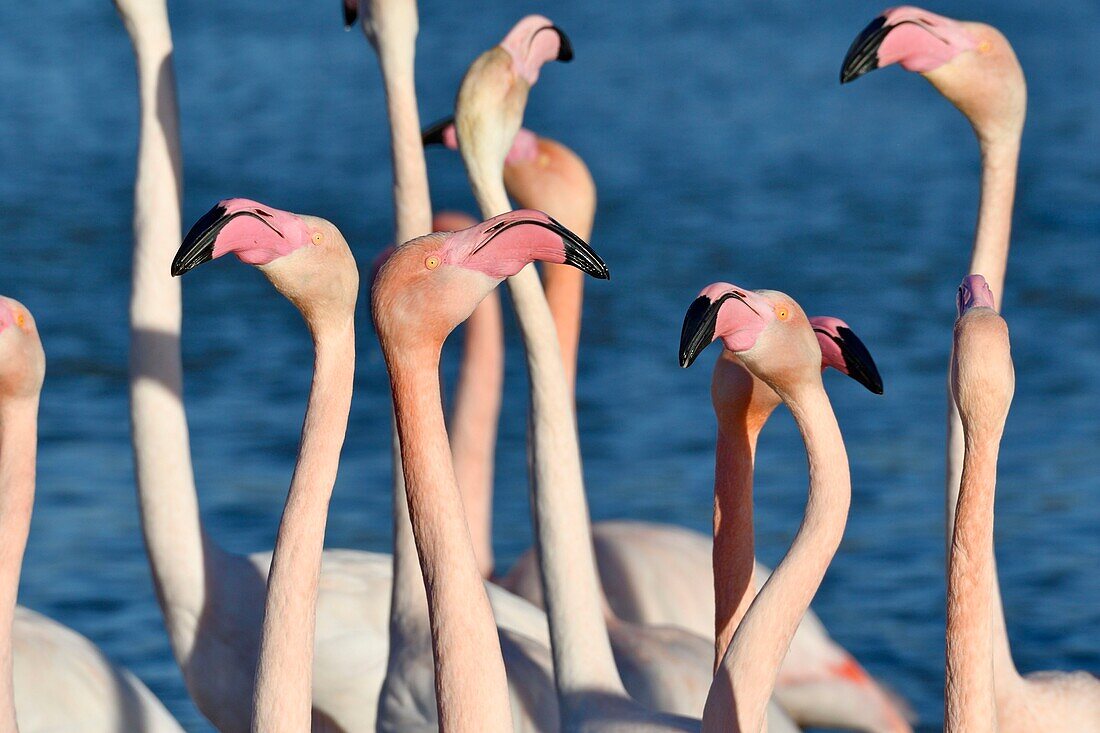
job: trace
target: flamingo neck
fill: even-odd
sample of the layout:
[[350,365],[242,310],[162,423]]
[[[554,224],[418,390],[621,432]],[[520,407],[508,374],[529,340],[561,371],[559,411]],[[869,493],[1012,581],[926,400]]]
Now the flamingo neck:
[[189,659],[208,584],[207,569],[218,566],[205,556],[219,549],[205,540],[196,495],[182,385],[180,338],[182,302],[179,280],[170,276],[171,259],[180,242],[181,157],[171,38],[166,17],[162,28],[130,28],[137,60],[140,101],[140,135],[134,201],[134,242],[130,312],[130,385],[132,436],[139,509],[156,591],[177,660],[183,665]]
[[994,564],[993,527],[998,439],[967,436],[959,498],[948,561],[945,699],[945,728],[946,732],[992,730],[996,717],[994,671],[994,589],[997,582]]
[[[982,159],[981,194],[976,232],[969,272],[985,275],[999,309],[1003,308],[1004,287],[1009,249],[1020,145],[1020,133],[997,136],[978,136]],[[946,479],[945,504],[947,553],[950,553],[963,464],[964,444],[962,423],[948,382]],[[995,583],[993,607],[996,667],[1003,672],[997,679],[1009,679],[1018,675],[1011,654],[999,586]]]
[[819,377],[811,383],[799,385],[784,397],[800,430],[807,450],[809,469],[809,489],[806,513],[791,547],[757,595],[736,631],[712,684],[704,710],[703,731],[757,732],[764,723],[767,705],[781,665],[799,623],[817,590],[842,538],[851,496],[849,468],[843,440],[828,398]]
[[[397,245],[431,232],[431,206],[425,159],[420,134],[420,123],[415,84],[415,34],[407,44],[397,36],[384,33],[377,38],[377,50],[386,98],[391,137],[395,231]],[[428,634],[425,596],[407,504],[405,483],[400,461],[401,451],[395,422],[392,434],[393,469],[392,478],[393,529],[393,562],[389,627],[389,646],[385,687],[395,680],[396,670],[408,667],[419,653],[420,643]]]
[[[754,570],[755,564],[753,506],[753,475],[755,451],[759,434],[778,400],[773,391],[723,352],[716,364],[712,384],[712,399],[718,420],[715,460],[712,563],[714,574],[715,604],[715,653],[714,666],[716,670],[755,594]],[[774,398],[767,401],[755,398],[758,390],[768,392]]]
[[4,538],[0,546],[0,730],[17,731],[13,683],[13,624],[22,562],[29,532],[35,492],[38,396],[6,402],[0,407],[0,537]]
[[[507,280],[526,353],[530,390],[529,436],[531,490],[535,528],[535,547],[538,555],[552,647],[556,683],[564,720],[577,711],[585,698],[594,693],[627,696],[616,667],[603,611],[603,599],[594,555],[572,397],[566,381],[559,344],[554,335],[554,322],[534,266],[528,265]],[[511,210],[499,169],[494,177],[483,173],[488,167],[463,151],[472,185],[484,218]]]
[[390,374],[410,518],[427,595],[435,668],[436,697],[441,731],[511,731],[507,682],[495,621],[474,555],[451,458],[441,404],[438,346],[428,349],[413,345],[406,348],[389,348],[384,344]]
[[415,43],[406,51],[401,53],[385,50],[379,54],[391,131],[391,149],[394,174],[394,196],[396,231],[396,244],[400,244],[431,232],[431,204],[425,157],[422,143],[414,73]]
[[275,544],[269,575],[254,694],[252,731],[309,730],[311,722],[312,696],[312,669],[316,608],[328,506],[336,478],[352,398],[355,353],[353,319],[350,314],[343,323],[314,333],[315,358],[313,379],[301,435],[298,457]]
[[495,451],[504,377],[503,321],[499,294],[494,290],[477,307],[465,323],[463,350],[451,419],[451,447],[456,475],[461,491],[479,568],[483,577],[492,577],[494,562],[492,540],[492,505]]

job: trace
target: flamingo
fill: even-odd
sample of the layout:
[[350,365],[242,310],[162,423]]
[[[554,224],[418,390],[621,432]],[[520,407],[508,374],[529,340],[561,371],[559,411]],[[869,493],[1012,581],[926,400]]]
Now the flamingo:
[[183,731],[155,696],[131,672],[115,667],[92,642],[70,629],[39,614],[16,605],[21,567],[30,527],[35,490],[38,406],[46,363],[35,320],[28,309],[17,300],[0,296],[0,536],[4,539],[0,555],[0,729],[8,733],[42,733],[65,730],[111,733],[134,731],[146,733]]
[[[588,577],[587,568],[595,569],[580,470],[576,431],[571,415],[565,425],[553,420],[560,410],[556,399],[572,405],[552,318],[537,275],[530,267],[509,280],[531,376],[532,451],[536,459],[533,470],[533,512],[539,544],[548,543],[539,562],[553,564],[559,574],[555,589],[563,598],[555,613],[554,604],[546,603],[560,706],[568,702],[563,685],[586,687],[586,681],[606,674],[622,687],[608,643],[608,626],[603,617],[597,579]],[[561,40],[561,32],[545,17],[531,16],[520,21],[499,45],[483,54],[471,64],[458,93],[455,118],[459,146],[477,200],[484,216],[511,209],[501,176],[504,162],[520,124],[527,93],[537,78],[542,64],[572,51]],[[708,641],[675,629],[629,628],[623,623],[611,626],[625,677],[632,681],[634,691],[657,709],[679,708],[698,715],[711,676]],[[569,644],[586,650],[584,669],[561,667],[569,655]],[[599,662],[593,644],[607,646],[610,671]],[[570,639],[566,627],[580,629],[581,642]],[[565,516],[584,517],[580,525],[561,520]],[[562,725],[568,727],[569,711],[561,710]],[[540,492],[538,486],[554,486]]]
[[[701,638],[714,638],[714,595],[711,569],[712,541],[700,533],[675,526],[628,520],[595,522],[592,527],[601,584],[608,600],[603,611],[614,636],[620,625],[682,626]],[[833,641],[811,610],[798,628],[776,690],[778,702],[802,725],[833,725],[871,731],[909,731],[900,708],[845,650]],[[594,182],[582,159],[561,143],[521,127],[504,162],[504,183],[508,194],[522,206],[550,212],[583,236],[591,230],[596,198]],[[461,385],[478,383],[479,403],[496,408],[483,410],[480,424],[463,426],[484,436],[480,452],[471,462],[480,460],[490,478],[487,491],[467,492],[460,477],[468,516],[477,506],[483,535],[471,528],[483,546],[491,546],[491,465],[499,397],[492,392],[500,381],[500,317],[477,324],[477,364],[465,362],[472,349],[465,347]],[[545,292],[555,321],[570,389],[574,380],[584,281],[566,268],[544,267]],[[854,377],[875,392],[877,375],[863,370],[857,349],[867,352],[846,323],[825,316],[813,319],[825,359],[824,363]],[[540,606],[544,606],[535,550],[527,550],[500,582],[504,587]],[[675,697],[659,701],[642,687],[661,689],[662,683],[648,684],[644,673],[630,670],[630,655],[616,655],[630,693],[660,708],[691,714],[693,707],[677,707]],[[452,116],[429,126],[422,135],[426,145],[441,144],[450,149],[459,148]],[[769,407],[749,428],[752,444],[779,398],[755,379],[757,393],[770,392]],[[718,380],[735,373],[725,368],[719,376],[720,359],[715,376],[715,389],[736,400],[735,386],[722,386]],[[709,671],[692,664],[698,688],[708,683]],[[771,571],[758,563],[754,577],[758,587]],[[727,643],[734,627],[727,621],[721,648]],[[467,339],[473,338],[475,324],[468,323]],[[696,704],[704,699],[700,688]]]
[[[963,113],[973,127],[981,153],[981,193],[974,241],[968,273],[983,273],[994,295],[1003,301],[1021,137],[1026,114],[1027,92],[1023,71],[1009,42],[998,29],[983,23],[958,21],[911,6],[892,8],[873,20],[854,40],[842,64],[841,83],[847,83],[878,68],[897,63],[909,71],[918,72]],[[948,383],[945,487],[946,543],[950,552],[962,470],[963,450],[962,424]],[[1017,674],[1010,652],[999,585],[994,583],[994,667],[1008,677]]]
[[514,275],[537,259],[571,264],[597,277],[607,277],[607,267],[585,243],[552,219],[538,212],[522,210],[493,217],[474,228],[455,233],[427,235],[400,246],[381,268],[372,290],[372,314],[390,375],[411,522],[421,564],[431,623],[439,726],[442,731],[504,731],[512,728],[505,670],[494,620],[470,540],[444,428],[438,372],[440,351],[445,338],[503,278]]
[[252,731],[296,731],[327,728],[330,721],[312,719],[312,672],[316,608],[327,513],[347,427],[354,377],[354,311],[358,288],[358,273],[349,247],[337,228],[323,219],[297,215],[243,199],[222,200],[187,234],[172,264],[172,274],[177,277],[206,262],[229,253],[258,268],[302,313],[315,345],[314,375],[303,425],[299,453],[271,560],[253,698]]
[[[388,653],[377,710],[376,728],[383,731],[437,730],[438,726],[428,611],[409,515],[395,431],[392,492],[394,511],[393,580],[390,597]],[[426,169],[420,137],[414,77],[415,44],[418,31],[417,9],[414,0],[372,0],[345,12],[345,21],[360,19],[363,32],[379,58],[387,100],[393,157],[396,241],[403,242],[428,233],[432,221]],[[545,616],[538,609],[495,586],[488,588],[500,630],[515,723],[521,729],[552,730],[558,714],[550,685],[551,674]],[[477,403],[482,394],[467,380],[459,388],[453,445],[461,486],[492,479],[491,467],[483,477],[476,474],[479,465],[467,459],[479,446],[477,435],[466,429],[470,420],[493,406]],[[492,319],[494,302],[489,298],[471,315],[473,336],[487,319]],[[467,345],[467,359],[480,359],[475,350],[485,345],[477,340]],[[476,526],[476,513],[471,512],[467,520]]]
[[945,731],[1037,731],[1086,733],[1100,730],[1100,679],[1088,673],[1040,672],[1025,677],[997,666],[995,626],[996,608],[993,523],[999,447],[1014,390],[1014,375],[1007,324],[996,311],[993,291],[982,274],[966,276],[959,289],[951,369],[951,384],[963,427],[965,446],[959,496],[948,562],[945,709]]
[[[492,532],[493,467],[503,379],[503,322],[496,290],[480,304],[466,324],[459,387],[456,391],[453,419],[452,442],[456,471],[481,569],[486,578],[494,576]],[[595,210],[595,184],[582,159],[564,144],[520,128],[504,162],[505,189],[520,207],[547,211],[586,241],[590,238]],[[549,263],[542,266],[542,282],[555,325],[570,390],[574,389],[583,297],[583,276],[572,268]],[[425,129],[424,145],[439,143],[458,150],[452,116]],[[507,576],[497,582],[516,593]],[[456,228],[452,226],[436,226],[438,230]]]
[[851,494],[850,476],[844,443],[821,379],[822,352],[812,325],[794,299],[775,291],[749,291],[728,283],[716,283],[705,288],[687,311],[681,334],[680,365],[688,368],[705,346],[717,339],[747,370],[772,388],[789,408],[802,435],[808,452],[810,483],[806,514],[790,549],[752,601],[721,660],[707,698],[702,725],[704,731],[760,731],[765,722],[765,712],[789,644],[840,543],[846,523]]

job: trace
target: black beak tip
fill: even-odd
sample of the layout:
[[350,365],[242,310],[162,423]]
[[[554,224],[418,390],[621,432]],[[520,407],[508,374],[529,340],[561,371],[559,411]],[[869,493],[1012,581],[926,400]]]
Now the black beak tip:
[[840,338],[838,343],[847,367],[848,374],[874,394],[880,395],[884,393],[883,381],[872,356],[861,340],[849,329],[841,327],[838,331]]
[[702,351],[713,341],[718,309],[721,304],[721,300],[717,303],[711,301],[708,297],[701,295],[694,300],[685,315],[681,333],[679,356],[680,367],[685,369],[691,366]]
[[443,134],[447,127],[454,124],[454,115],[439,120],[425,128],[422,133],[422,146],[427,147],[433,145],[444,145]]
[[845,84],[879,68],[877,51],[885,38],[895,26],[886,26],[886,16],[878,16],[865,27],[852,43],[845,57],[840,74],[840,83]]
[[350,30],[357,20],[357,3],[353,0],[344,0],[342,5],[345,30]]
[[566,34],[561,29],[556,26],[550,26],[557,33],[560,43],[559,50],[556,61],[568,63],[572,61],[574,57],[574,51],[570,40]]

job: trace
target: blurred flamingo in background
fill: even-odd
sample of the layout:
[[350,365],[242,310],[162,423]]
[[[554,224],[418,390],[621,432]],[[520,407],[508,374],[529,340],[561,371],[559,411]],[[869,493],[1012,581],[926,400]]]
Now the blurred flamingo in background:
[[260,269],[272,284],[294,304],[304,317],[315,348],[314,372],[297,460],[272,554],[252,705],[252,730],[257,731],[331,730],[331,721],[312,715],[312,679],[317,598],[329,502],[335,482],[351,404],[355,362],[354,313],[359,283],[356,264],[341,233],[328,221],[293,214],[240,198],[220,202],[189,231],[172,263],[172,275],[181,275],[203,263],[230,253]]
[[945,720],[945,731],[1023,731],[1078,732],[1100,731],[1100,679],[1088,673],[1041,672],[1022,677],[1015,670],[997,666],[996,607],[993,524],[999,447],[1015,386],[1007,324],[996,311],[993,292],[983,276],[975,274],[964,279],[959,291],[950,380],[963,425],[965,445],[959,497],[948,560]]
[[[885,11],[868,25],[852,43],[841,68],[841,83],[846,83],[875,70],[898,62],[906,70],[920,73],[967,117],[977,137],[981,154],[981,192],[974,242],[968,272],[984,274],[995,298],[1003,302],[1021,138],[1026,115],[1027,91],[1023,71],[1009,42],[999,30],[982,23],[953,20],[916,7],[904,6]],[[946,542],[950,548],[962,470],[963,446],[962,425],[949,383],[945,483]],[[994,666],[1006,680],[1017,674],[1010,652],[999,585],[994,583]]]
[[503,731],[512,729],[506,676],[495,624],[472,547],[451,462],[443,418],[439,380],[439,355],[444,339],[501,280],[540,258],[570,264],[606,277],[606,267],[584,242],[544,215],[526,210],[498,215],[475,227],[457,233],[428,235],[400,246],[382,267],[372,290],[372,311],[391,380],[409,510],[427,592],[435,667],[435,681],[440,731]]
[[0,544],[0,730],[12,733],[45,733],[56,731],[163,733],[183,731],[155,696],[131,672],[115,667],[90,640],[46,617],[16,605],[21,568],[28,537],[36,487],[37,427],[39,400],[45,369],[45,359],[35,320],[26,307],[13,299],[0,296]]

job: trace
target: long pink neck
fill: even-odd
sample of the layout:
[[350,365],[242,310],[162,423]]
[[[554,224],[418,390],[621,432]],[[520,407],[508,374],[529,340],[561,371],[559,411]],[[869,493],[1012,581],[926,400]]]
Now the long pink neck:
[[[548,618],[556,684],[565,722],[594,694],[627,698],[614,660],[603,610],[603,598],[595,561],[572,398],[566,379],[553,321],[539,278],[531,264],[507,280],[526,352],[530,390],[529,438],[531,461],[531,483],[535,537]],[[460,142],[470,181],[484,219],[511,209],[502,180],[503,154],[498,167],[490,165],[491,155],[480,155],[465,142]]]
[[[979,135],[982,159],[981,194],[977,227],[969,273],[983,274],[989,284],[999,310],[1003,307],[1005,275],[1007,266],[1020,146],[1020,139],[1018,135],[988,139]],[[948,384],[948,409],[945,508],[947,550],[950,550],[963,463],[964,445],[962,424]],[[1008,682],[1019,676],[1011,655],[999,586],[995,583],[992,609],[994,629],[994,656],[999,682]]]
[[178,120],[170,31],[166,15],[160,23],[128,24],[136,53],[140,99],[140,137],[134,200],[134,242],[130,312],[130,386],[132,437],[138,498],[144,537],[156,590],[177,661],[187,663],[193,647],[196,625],[206,601],[207,573],[219,565],[206,556],[221,551],[204,537],[194,482],[187,422],[183,401],[180,337],[182,304],[179,279],[170,276],[170,263],[181,239],[180,202],[182,183]]
[[439,349],[428,351],[412,346],[387,350],[410,516],[428,601],[435,666],[436,695],[441,732],[511,730],[507,681],[495,621],[474,555],[451,458],[441,404],[441,393],[438,374]]
[[[420,133],[420,122],[415,84],[415,36],[404,40],[399,33],[388,34],[384,30],[377,38],[377,49],[386,97],[391,136],[395,230],[397,245],[431,232],[431,206],[425,158]],[[393,580],[391,588],[388,665],[385,685],[391,683],[396,670],[408,667],[419,653],[420,642],[428,633],[425,595],[409,516],[397,434],[394,429],[392,450],[394,458],[392,480],[393,524]]]
[[848,462],[842,436],[819,377],[813,384],[802,385],[784,397],[801,431],[808,455],[810,483],[806,513],[798,532],[786,555],[757,595],[737,630],[715,677],[704,708],[703,731],[757,732],[764,725],[766,709],[781,665],[800,621],[811,601],[840,543],[846,522],[851,492]]
[[484,578],[492,577],[494,564],[492,541],[492,505],[495,451],[504,377],[504,355],[502,311],[499,294],[495,290],[478,305],[465,324],[463,350],[450,425],[451,447],[458,482],[480,571]]
[[0,730],[17,732],[13,683],[13,624],[22,562],[29,532],[35,490],[38,396],[29,399],[13,400],[0,405],[0,539],[0,654]]
[[316,606],[328,507],[338,469],[352,398],[355,353],[353,321],[350,316],[343,323],[314,333],[315,356],[314,375],[302,431],[299,453],[276,540],[269,575],[253,703],[252,730],[257,732],[304,731],[311,727],[312,675]]
[[712,398],[718,419],[716,448],[713,526],[713,564],[715,597],[715,654],[714,665],[717,669],[734,634],[755,595],[754,571],[755,561],[753,509],[753,472],[755,451],[758,437],[775,404],[770,402],[763,409],[753,397],[755,390],[773,391],[724,353],[716,363],[712,384]]
[[996,579],[993,543],[994,505],[999,436],[982,437],[970,435],[967,440],[961,482],[961,488],[948,561],[945,704],[945,731],[951,733],[993,731],[996,727],[994,656],[994,611]]

